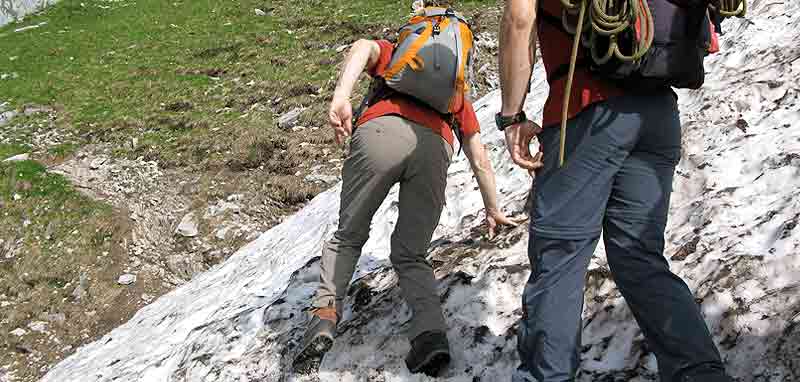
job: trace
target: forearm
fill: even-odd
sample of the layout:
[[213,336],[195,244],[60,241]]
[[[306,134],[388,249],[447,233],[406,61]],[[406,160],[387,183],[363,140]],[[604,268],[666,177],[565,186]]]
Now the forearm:
[[485,208],[489,211],[497,211],[496,184],[495,175],[487,155],[484,147],[480,141],[479,134],[475,134],[467,138],[465,142],[465,153],[469,161],[472,170],[477,180]]
[[380,49],[374,41],[364,40],[358,40],[350,49],[346,58],[334,93],[334,97],[349,99],[352,93],[353,89],[361,74],[365,69],[374,65],[377,59],[377,55]]
[[498,206],[496,194],[496,184],[495,175],[490,163],[484,153],[483,158],[479,163],[472,164],[472,170],[476,177],[483,201],[485,207],[487,212],[494,211],[498,211]]
[[534,31],[537,0],[508,0],[505,6],[500,34],[500,51],[499,56],[500,78],[502,94],[502,107],[501,111],[503,115],[512,115],[518,113],[522,108],[530,81],[531,73],[535,58],[536,40]]

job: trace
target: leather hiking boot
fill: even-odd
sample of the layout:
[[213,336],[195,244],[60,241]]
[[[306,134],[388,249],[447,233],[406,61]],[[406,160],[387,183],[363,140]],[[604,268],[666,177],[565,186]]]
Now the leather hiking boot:
[[337,316],[335,307],[326,307],[324,308],[318,308],[312,311],[311,320],[308,325],[300,346],[300,350],[293,363],[295,369],[304,369],[299,371],[315,367],[311,364],[318,364],[324,355],[332,346],[336,332]]
[[730,377],[723,373],[719,373],[715,374],[700,374],[692,376],[686,376],[680,381],[685,382],[733,382],[734,380]]
[[725,372],[721,367],[713,366],[701,366],[700,368],[694,369],[685,375],[679,380],[682,382],[733,382],[734,380],[729,376]]
[[445,333],[440,331],[428,331],[419,335],[411,341],[411,349],[406,359],[406,364],[409,370],[413,373],[422,373],[435,378],[442,370],[446,368],[450,361],[450,357],[449,344]]

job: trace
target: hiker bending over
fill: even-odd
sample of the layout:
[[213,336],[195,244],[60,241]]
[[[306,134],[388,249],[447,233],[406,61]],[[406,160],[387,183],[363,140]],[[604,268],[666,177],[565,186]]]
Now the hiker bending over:
[[[529,171],[536,171],[528,252],[532,272],[523,293],[523,311],[518,334],[518,349],[521,362],[512,381],[562,382],[575,380],[581,357],[581,318],[588,265],[601,235],[612,275],[657,359],[661,382],[730,382],[695,298],[683,280],[671,272],[663,254],[665,228],[675,167],[681,156],[681,127],[676,95],[669,87],[699,87],[702,82],[702,59],[707,52],[689,50],[673,57],[676,61],[639,69],[630,77],[604,78],[590,67],[584,46],[579,47],[571,89],[567,89],[573,37],[563,26],[561,0],[507,0],[501,28],[499,57],[503,107],[497,117],[498,128],[504,129],[507,147],[515,163]],[[543,115],[543,129],[527,119],[522,111],[538,41],[550,88]],[[695,49],[708,23],[701,8],[694,25],[689,17],[663,20],[665,7],[676,7],[666,0],[649,0],[655,19],[656,40],[673,37],[659,35],[659,26],[683,23],[677,31],[697,30],[686,37]],[[561,136],[559,127],[564,99],[568,100],[564,163],[559,165]],[[532,155],[528,147],[533,137],[537,137],[543,152]],[[679,72],[661,73],[661,69],[690,68]],[[651,49],[672,49],[675,45],[653,45]],[[593,28],[587,19],[587,30]]]
[[[446,328],[432,268],[425,256],[444,205],[447,170],[453,154],[454,136],[458,135],[476,178],[483,198],[490,235],[498,224],[515,225],[497,207],[494,173],[480,139],[479,126],[473,107],[464,97],[466,64],[471,50],[471,34],[462,17],[449,10],[429,8],[408,23],[410,31],[401,31],[397,47],[387,41],[358,40],[350,50],[330,105],[329,120],[339,144],[352,135],[349,154],[343,166],[340,216],[337,231],[324,248],[321,261],[320,285],[313,300],[312,316],[295,366],[320,357],[332,346],[346,291],[369,233],[371,220],[393,185],[399,184],[399,215],[391,240],[390,260],[398,274],[401,291],[413,313],[408,334],[412,346],[405,362],[412,373],[437,374],[450,360]],[[350,98],[354,86],[363,70],[382,84],[374,91],[368,107],[354,124]],[[408,47],[421,38],[424,42],[417,52]],[[412,75],[429,75],[428,79],[413,79]]]

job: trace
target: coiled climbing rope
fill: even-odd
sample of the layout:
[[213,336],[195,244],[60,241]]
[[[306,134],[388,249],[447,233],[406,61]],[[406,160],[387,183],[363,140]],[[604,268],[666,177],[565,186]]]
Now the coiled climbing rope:
[[[573,79],[577,60],[578,50],[581,44],[588,48],[594,63],[602,65],[614,59],[624,62],[635,62],[642,58],[652,46],[654,35],[654,20],[647,0],[562,0],[562,22],[564,29],[575,36],[573,43],[562,107],[559,156],[559,168],[564,164],[567,119]],[[747,8],[745,0],[712,0],[712,6],[716,8],[722,17],[744,17]],[[639,23],[639,36],[630,52],[623,52],[619,44],[619,35],[630,28],[636,28],[637,19]],[[605,52],[600,51],[601,45],[596,42],[599,37],[608,38],[608,45]],[[577,25],[573,28],[568,21],[577,17]],[[591,29],[584,30],[584,26],[587,21],[591,23]]]

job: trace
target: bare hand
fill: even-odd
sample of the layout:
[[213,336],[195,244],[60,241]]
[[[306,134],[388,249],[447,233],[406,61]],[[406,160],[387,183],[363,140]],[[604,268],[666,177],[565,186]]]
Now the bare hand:
[[531,121],[525,121],[520,123],[509,126],[504,130],[507,148],[514,163],[532,173],[543,166],[542,159],[541,144],[540,150],[535,156],[531,155],[530,148],[531,140],[543,130],[538,124]]
[[513,220],[505,216],[503,213],[498,210],[487,210],[486,215],[486,222],[488,227],[488,231],[489,239],[494,239],[498,225],[507,225],[513,227],[518,226],[524,220]]
[[344,98],[334,97],[329,108],[329,124],[334,130],[336,142],[340,145],[343,143],[345,138],[351,135],[352,131],[352,107],[348,99]]

